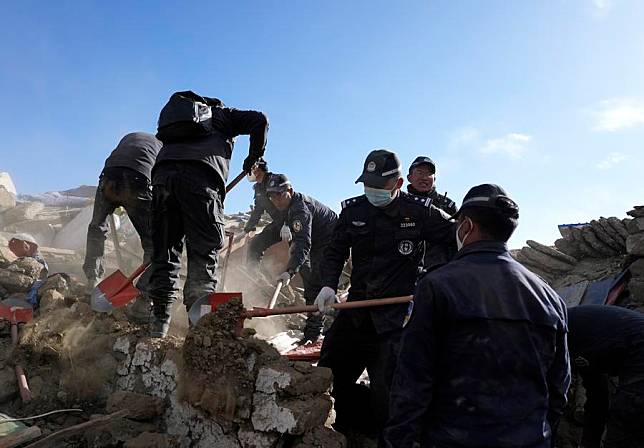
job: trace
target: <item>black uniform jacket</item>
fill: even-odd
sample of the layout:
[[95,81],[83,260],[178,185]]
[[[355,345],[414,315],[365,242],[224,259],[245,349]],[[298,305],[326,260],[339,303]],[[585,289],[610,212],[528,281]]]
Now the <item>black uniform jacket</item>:
[[[383,208],[372,206],[364,195],[343,201],[340,215],[322,263],[322,284],[335,290],[346,259],[351,255],[352,261],[351,285],[348,300],[352,301],[410,295],[413,293],[417,277],[422,266],[426,241],[437,247],[443,247],[447,253],[455,244],[455,229],[453,221],[443,212],[431,204],[431,200],[401,192],[391,204]],[[407,305],[394,305],[364,310],[342,311],[353,316],[356,325],[361,325],[361,320],[370,317],[377,332],[382,333],[401,328],[407,309]]]

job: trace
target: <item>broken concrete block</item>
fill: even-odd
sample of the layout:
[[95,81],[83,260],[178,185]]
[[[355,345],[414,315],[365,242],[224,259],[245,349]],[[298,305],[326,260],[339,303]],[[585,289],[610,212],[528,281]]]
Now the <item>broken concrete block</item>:
[[14,369],[8,366],[7,366],[0,370],[0,403],[3,403],[12,399],[16,396],[18,392],[16,376]]
[[108,398],[106,406],[106,410],[111,413],[123,409],[129,409],[128,418],[136,420],[150,420],[163,414],[164,410],[164,404],[162,399],[148,395],[124,391],[117,391]]
[[253,426],[256,430],[267,432],[274,431],[296,435],[302,434],[311,429],[318,426],[323,426],[332,408],[332,402],[329,396],[319,396],[288,400],[278,400],[275,394],[256,392],[253,398],[253,411],[251,419]]
[[644,280],[644,258],[640,258],[635,261],[629,265],[628,269],[633,277],[640,277]]
[[178,448],[179,444],[175,437],[169,436],[170,435],[151,432],[144,432],[136,437],[127,441],[124,446],[124,448]]
[[640,217],[642,218],[636,218],[629,221],[626,227],[629,234],[635,234],[644,231],[644,217]]
[[67,280],[63,275],[59,274],[55,274],[47,278],[38,291],[38,296],[41,297],[45,293],[50,290],[54,290],[65,296],[69,293],[69,286]]
[[66,304],[64,295],[53,289],[49,289],[42,295],[39,294],[40,298],[39,305],[42,310],[46,311],[50,311],[55,309],[64,308]]
[[18,204],[14,207],[2,213],[2,222],[5,227],[18,222],[32,220],[44,209],[44,204],[37,202],[24,202]]
[[537,251],[541,252],[544,254],[569,264],[573,265],[577,263],[577,259],[569,255],[563,253],[557,250],[533,240],[527,240],[527,244],[532,248]]
[[16,206],[16,202],[15,198],[4,186],[0,185],[0,213],[1,213]]
[[633,234],[628,237],[626,241],[626,245],[627,251],[630,255],[640,256],[644,256],[644,232],[641,233]]
[[34,278],[27,275],[5,269],[0,269],[0,287],[4,288],[7,292],[11,293],[20,292],[28,292],[31,287],[35,281]]

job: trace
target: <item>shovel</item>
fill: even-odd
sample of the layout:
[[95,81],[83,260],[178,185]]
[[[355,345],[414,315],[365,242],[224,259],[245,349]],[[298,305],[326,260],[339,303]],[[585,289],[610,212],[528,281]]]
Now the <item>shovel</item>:
[[[8,320],[11,324],[11,332],[12,344],[14,348],[18,345],[19,339],[19,332],[18,323],[27,323],[33,319],[33,308],[28,302],[22,299],[14,298],[11,297],[0,302],[0,317]],[[16,362],[15,371],[20,395],[23,403],[30,402],[32,398],[24,371],[20,365]]]
[[267,308],[269,309],[273,309],[274,308],[277,301],[279,295],[283,286],[283,282],[281,279],[277,284],[274,292],[269,303]]
[[[141,292],[131,284],[137,278],[149,267],[150,263],[144,263],[137,268],[128,278],[119,270],[117,270],[101,281],[94,289],[91,294],[90,304],[93,311],[100,312],[110,312],[115,308],[124,306],[138,296]],[[244,177],[246,173],[242,172],[231,182],[226,187],[226,194],[236,186]]]
[[[250,319],[256,317],[266,317],[280,315],[306,313],[314,313],[319,312],[318,307],[314,305],[283,307],[275,309],[263,308],[256,307],[244,310],[237,325],[237,333],[240,334],[245,319]],[[215,299],[212,294],[196,301],[191,308],[189,314],[189,319],[194,326],[200,318],[209,312],[213,312],[218,306],[238,297],[241,301],[241,293],[236,294],[232,294],[228,297],[220,297]],[[381,306],[407,303],[413,300],[413,295],[389,298],[365,300],[332,304],[330,308],[338,310],[353,309],[358,309]],[[219,293],[220,296],[225,293]]]

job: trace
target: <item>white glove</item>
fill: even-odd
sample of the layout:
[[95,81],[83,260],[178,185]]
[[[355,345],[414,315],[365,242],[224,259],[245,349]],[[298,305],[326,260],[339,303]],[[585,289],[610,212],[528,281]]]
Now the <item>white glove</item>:
[[319,312],[326,313],[331,310],[330,306],[336,302],[336,293],[331,287],[326,286],[321,289],[316,298],[314,303],[318,308]]
[[282,282],[282,286],[285,287],[290,283],[291,278],[291,274],[288,272],[284,272],[277,278],[277,282]]
[[290,242],[292,239],[292,234],[289,226],[285,224],[284,224],[281,229],[280,234],[282,241]]

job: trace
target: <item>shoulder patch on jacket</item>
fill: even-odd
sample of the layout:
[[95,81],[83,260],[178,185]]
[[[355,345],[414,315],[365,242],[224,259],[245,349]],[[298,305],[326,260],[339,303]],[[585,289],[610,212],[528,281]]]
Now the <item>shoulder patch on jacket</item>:
[[347,199],[341,202],[341,205],[342,209],[362,203],[366,200],[366,196],[365,195],[361,195],[359,196]]
[[408,193],[401,192],[401,195],[402,193],[404,199],[405,199],[409,202],[415,203],[429,208],[432,203],[432,199],[428,197],[424,197],[415,195]]

